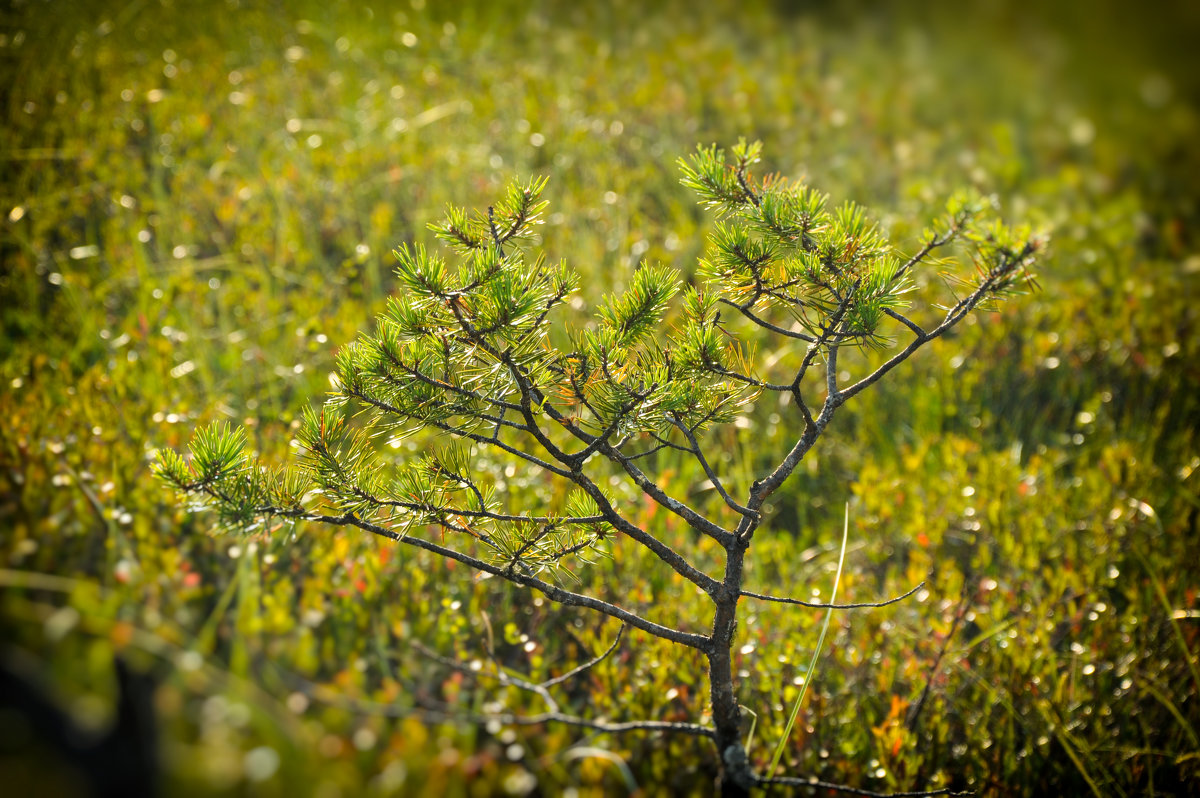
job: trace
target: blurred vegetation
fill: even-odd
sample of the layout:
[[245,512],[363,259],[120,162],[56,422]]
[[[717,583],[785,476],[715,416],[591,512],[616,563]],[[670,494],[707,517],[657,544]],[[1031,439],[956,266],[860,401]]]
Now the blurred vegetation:
[[[838,599],[868,602],[928,581],[915,599],[880,611],[841,614],[784,761],[786,771],[883,791],[948,785],[994,794],[1180,794],[1200,785],[1200,474],[1198,160],[1200,77],[1190,60],[1200,15],[1193,4],[1007,4],[757,3],[744,7],[575,3],[300,3],[26,2],[0,9],[0,622],[0,640],[35,666],[82,723],[102,726],[112,712],[114,654],[154,674],[169,794],[620,794],[635,782],[648,794],[709,791],[711,753],[704,742],[659,737],[593,738],[565,729],[422,723],[403,714],[415,690],[465,708],[528,708],[525,697],[451,673],[413,647],[478,658],[490,633],[506,665],[538,675],[558,673],[608,645],[614,626],[359,536],[302,528],[294,540],[218,538],[148,475],[156,448],[183,445],[195,425],[224,418],[248,424],[264,457],[284,462],[302,404],[327,390],[332,358],[394,291],[390,248],[433,238],[424,228],[447,204],[484,205],[511,177],[550,176],[543,248],[583,274],[590,298],[619,287],[643,258],[694,272],[706,222],[672,164],[697,144],[759,137],[779,172],[875,209],[888,236],[917,246],[921,227],[956,187],[994,191],[1010,216],[1055,230],[1039,291],[941,341],[841,415],[754,543],[749,588],[804,595],[830,589],[843,503],[851,500],[852,541]],[[572,695],[573,709],[595,716],[695,720],[706,710],[701,664],[635,633]],[[820,615],[764,604],[744,616],[741,702],[758,715],[751,757],[765,758],[780,733],[815,641]],[[700,617],[702,602],[632,548],[618,545],[615,558],[580,574],[584,587],[644,606],[666,622]],[[0,745],[0,777],[23,795],[70,794],[71,773]],[[732,464],[758,470],[794,434],[766,407],[743,436],[722,441]],[[688,532],[647,505],[640,520],[669,541],[692,546]],[[702,476],[682,466],[666,476],[673,490],[703,504]]]

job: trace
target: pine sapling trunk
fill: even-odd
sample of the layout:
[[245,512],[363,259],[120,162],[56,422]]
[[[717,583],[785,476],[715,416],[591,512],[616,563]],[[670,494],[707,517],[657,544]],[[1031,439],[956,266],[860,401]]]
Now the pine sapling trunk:
[[730,798],[747,795],[754,782],[754,775],[747,757],[743,741],[742,717],[736,693],[733,670],[732,653],[737,627],[737,607],[741,592],[744,557],[748,545],[737,539],[727,551],[727,561],[722,589],[715,598],[714,622],[708,655],[711,701],[717,751],[720,758],[720,795]]

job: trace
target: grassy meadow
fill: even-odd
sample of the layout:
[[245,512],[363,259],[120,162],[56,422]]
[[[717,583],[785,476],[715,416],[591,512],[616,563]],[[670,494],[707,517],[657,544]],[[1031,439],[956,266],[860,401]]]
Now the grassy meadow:
[[[707,740],[463,722],[466,713],[544,710],[530,695],[446,668],[421,650],[478,661],[490,640],[506,668],[546,679],[605,649],[616,625],[365,536],[313,527],[243,539],[213,535],[215,519],[183,506],[148,470],[158,448],[185,446],[194,428],[217,419],[245,425],[263,458],[288,461],[301,409],[327,393],[336,348],[366,328],[394,289],[392,247],[434,241],[426,227],[449,203],[483,207],[513,178],[548,175],[550,207],[539,246],[583,275],[577,323],[644,260],[694,273],[712,220],[681,185],[675,161],[699,145],[761,138],[768,170],[867,206],[902,254],[911,254],[950,193],[965,186],[996,194],[1006,217],[1051,231],[1052,245],[1033,289],[934,344],[843,410],[787,489],[776,495],[749,555],[749,589],[814,598],[830,593],[847,502],[851,537],[838,600],[872,602],[927,584],[910,599],[882,609],[836,613],[816,673],[807,672],[823,615],[774,604],[745,605],[737,658],[741,704],[755,717],[750,758],[767,762],[804,680],[812,683],[780,771],[880,792],[950,787],[988,795],[1177,795],[1200,789],[1200,91],[1192,54],[1200,15],[1190,4],[792,2],[735,4],[508,2],[21,1],[0,9],[0,650],[40,678],[81,725],[101,729],[113,715],[115,655],[153,676],[166,795],[708,795],[715,769]],[[701,659],[630,632],[612,657],[559,694],[564,707],[589,717],[701,721],[708,708]],[[636,547],[616,540],[612,558],[578,571],[579,586],[698,632],[712,623],[702,598]],[[733,484],[745,486],[786,450],[797,431],[762,403],[735,434],[712,439]],[[0,714],[0,781],[24,795],[79,795],[79,780],[44,751],[21,745]],[[629,514],[676,548],[699,547],[683,523],[628,494]],[[720,504],[695,465],[680,461],[659,475],[671,492],[702,508]],[[511,480],[513,506],[537,505],[537,480]],[[447,718],[413,714],[414,696],[450,704]],[[945,302],[950,290],[931,270],[919,298]],[[416,436],[396,451],[405,457],[430,443]]]

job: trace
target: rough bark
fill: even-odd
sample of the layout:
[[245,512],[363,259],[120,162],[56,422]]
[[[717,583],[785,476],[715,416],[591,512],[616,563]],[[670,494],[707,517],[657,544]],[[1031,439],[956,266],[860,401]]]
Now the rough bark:
[[732,650],[737,628],[737,606],[741,590],[744,557],[747,544],[739,540],[729,547],[722,590],[715,596],[716,608],[708,658],[713,719],[716,732],[715,739],[720,761],[720,794],[726,798],[738,798],[749,795],[755,779],[743,746],[741,714],[736,694],[732,658]]

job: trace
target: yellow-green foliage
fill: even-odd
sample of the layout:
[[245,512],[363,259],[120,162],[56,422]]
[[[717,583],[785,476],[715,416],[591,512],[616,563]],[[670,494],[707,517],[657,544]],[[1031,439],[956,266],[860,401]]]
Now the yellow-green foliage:
[[[784,770],[878,790],[954,785],[993,794],[1181,794],[1200,780],[1196,517],[1200,514],[1197,279],[1195,13],[1188,4],[919,4],[755,4],[736,12],[719,4],[452,3],[116,4],[11,2],[0,26],[0,114],[0,635],[38,665],[66,706],[91,723],[109,716],[114,652],[158,673],[168,793],[289,795],[558,793],[609,794],[626,788],[612,760],[566,752],[583,738],[567,727],[491,728],[391,716],[420,693],[465,710],[544,709],[487,675],[500,666],[546,679],[605,649],[616,629],[451,566],[356,536],[281,526],[242,540],[209,536],[218,520],[177,507],[148,470],[155,450],[184,447],[192,428],[226,422],[247,427],[246,450],[269,470],[296,457],[304,397],[328,390],[337,350],[380,311],[409,335],[391,250],[418,242],[449,201],[480,207],[517,176],[550,175],[540,248],[580,272],[583,314],[628,291],[643,260],[676,270],[687,283],[722,264],[702,250],[708,222],[671,162],[700,143],[761,139],[780,178],[807,182],[871,208],[886,239],[919,248],[926,220],[961,186],[1056,234],[1039,290],[939,342],[845,412],[785,492],[772,498],[749,575],[749,588],[812,597],[829,590],[844,501],[851,501],[850,543],[838,601],[874,601],[927,581],[925,590],[892,608],[835,615],[819,673],[805,674],[821,615],[775,605],[755,605],[740,630],[741,703],[757,714],[751,757],[766,759],[803,679],[815,679],[784,761]],[[706,710],[701,660],[630,633],[617,654],[561,696],[589,716],[698,720]],[[612,595],[669,625],[708,622],[689,584],[615,539],[613,556],[580,573],[584,588]],[[631,736],[587,740],[618,755],[648,794],[705,793],[712,780],[704,741]],[[765,406],[716,443],[745,487],[795,431]],[[700,549],[711,573],[720,555],[631,493],[622,509],[668,542]],[[23,794],[56,794],[54,763],[0,758],[0,779]],[[671,490],[715,511],[720,501],[695,463],[659,461]],[[498,467],[491,477],[536,504],[581,503]],[[803,195],[814,222],[866,230],[858,213]],[[665,317],[681,327],[716,312],[694,293]],[[480,663],[477,676],[454,673],[418,652],[417,645]],[[380,440],[384,452],[418,463],[427,439]],[[299,496],[311,486],[274,484],[266,474],[255,488]],[[191,463],[217,472],[230,452],[210,451]],[[725,352],[726,342],[692,338],[689,352]],[[922,298],[945,288],[933,278],[911,287]]]

